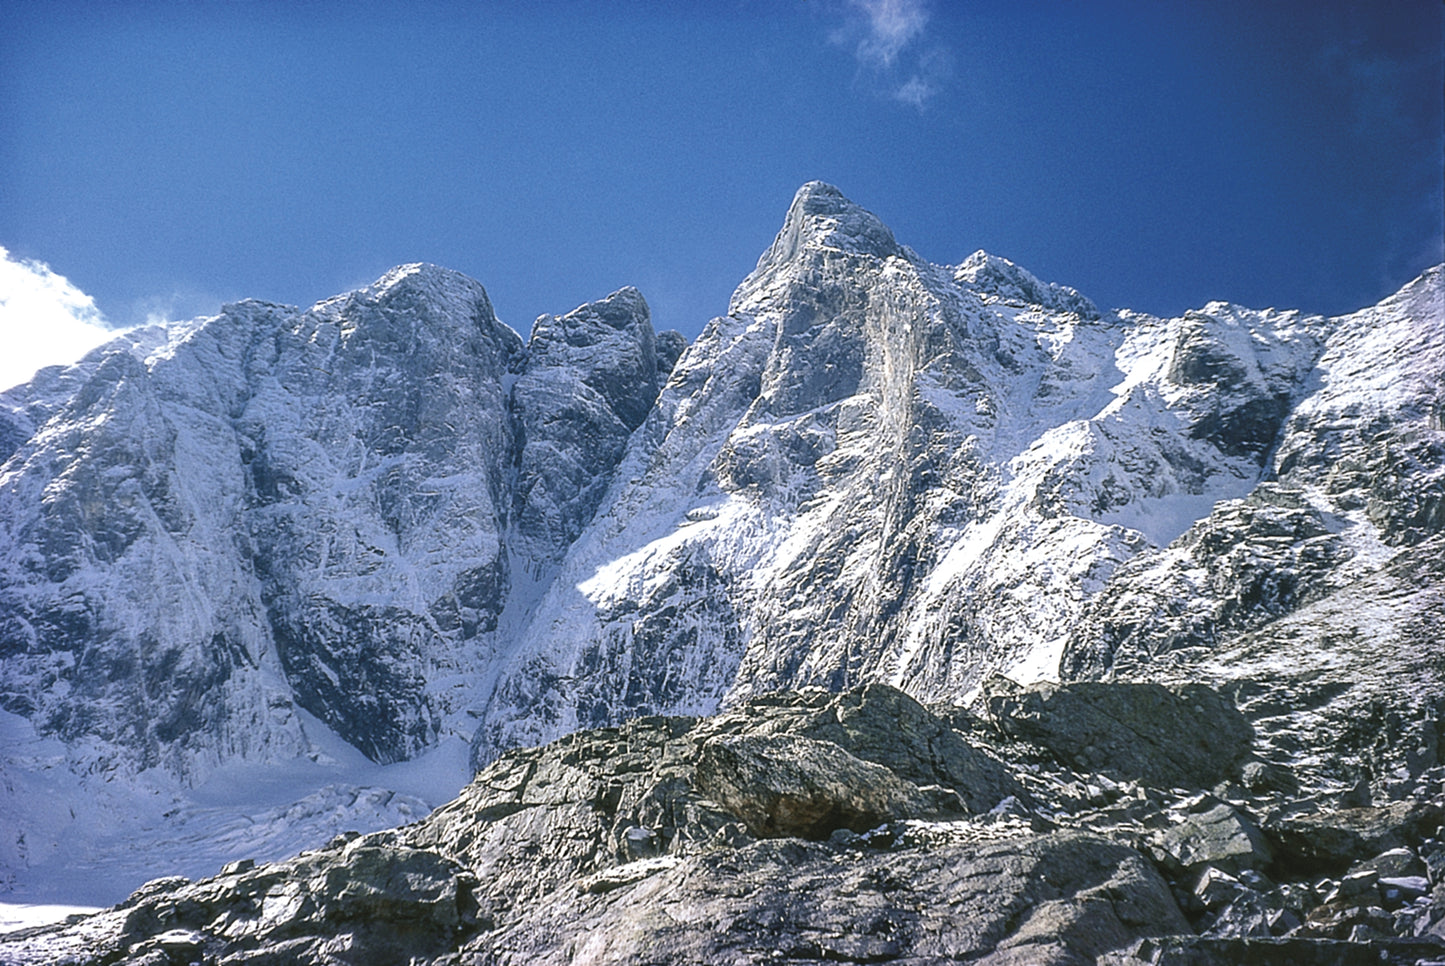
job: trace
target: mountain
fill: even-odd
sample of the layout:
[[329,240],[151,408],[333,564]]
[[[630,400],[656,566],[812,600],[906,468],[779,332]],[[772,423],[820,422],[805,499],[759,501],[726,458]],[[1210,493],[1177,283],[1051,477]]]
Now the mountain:
[[[5,873],[20,896],[76,887],[94,865],[116,873],[111,901],[143,878],[132,843],[152,841],[161,869],[195,875],[229,858],[279,856],[343,830],[403,822],[444,799],[507,750],[638,717],[733,710],[774,691],[887,684],[925,702],[976,703],[990,677],[1212,684],[1237,698],[1274,762],[1322,790],[1413,781],[1440,763],[1445,690],[1440,643],[1445,473],[1445,305],[1438,267],[1379,305],[1337,319],[1214,303],[1175,319],[1099,309],[1077,292],[981,251],[955,267],[928,264],[833,187],[814,182],[800,189],[772,246],[695,343],[653,330],[644,298],[631,288],[534,325],[526,341],[496,319],[482,286],[454,272],[416,264],[307,310],[250,301],[188,324],[136,333],[0,397],[0,686]],[[1332,742],[1340,723],[1359,720],[1354,739]]]
[[[1176,319],[1098,310],[1074,290],[1041,281],[1004,259],[978,252],[955,269],[930,265],[896,242],[887,227],[829,186],[814,183],[799,191],[777,239],[733,297],[729,315],[712,321],[681,359],[623,460],[612,499],[572,550],[504,667],[473,750],[479,766],[503,749],[644,713],[702,713],[774,689],[886,681],[924,700],[967,701],[987,675],[1000,672],[1026,683],[1044,678],[1137,673],[1165,651],[1199,654],[1384,574],[1415,546],[1441,559],[1445,326],[1439,268],[1375,307],[1336,320],[1214,303]],[[1407,610],[1376,608],[1374,633],[1415,640],[1405,610],[1441,615],[1437,584],[1404,582]],[[1431,700],[1445,693],[1438,661],[1417,676]],[[1441,639],[1426,627],[1423,654]]]
[[[5,394],[9,424],[31,435],[8,456],[0,483],[0,707],[65,745],[61,758],[70,772],[175,789],[205,785],[220,768],[318,757],[331,732],[376,762],[399,762],[435,746],[466,708],[467,677],[479,665],[520,573],[536,579],[586,522],[630,432],[651,405],[673,341],[658,345],[641,295],[629,289],[561,318],[539,318],[529,345],[496,319],[481,285],[450,271],[415,264],[397,269],[366,289],[300,310],[258,302],[229,305],[217,317],[112,343],[73,368]],[[10,832],[22,867],[42,853],[24,795],[13,794]],[[6,767],[53,772],[54,762],[14,749]],[[465,779],[457,767],[448,795]]]

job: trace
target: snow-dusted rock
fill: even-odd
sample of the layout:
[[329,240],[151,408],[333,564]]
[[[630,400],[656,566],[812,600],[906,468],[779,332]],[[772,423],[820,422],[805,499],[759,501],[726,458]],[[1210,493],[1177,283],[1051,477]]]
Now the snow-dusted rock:
[[[1171,633],[1215,641],[1275,619],[1387,559],[1354,553],[1350,541],[1382,544],[1375,525],[1347,534],[1296,493],[1288,467],[1295,449],[1323,438],[1321,406],[1354,413],[1356,379],[1393,383],[1372,361],[1344,376],[1351,341],[1366,338],[1418,363],[1409,405],[1438,422],[1439,375],[1438,272],[1373,310],[1339,320],[1215,303],[1172,320],[1125,311],[1102,313],[1073,289],[1040,281],[1006,260],[980,252],[953,270],[924,263],[871,215],[827,185],[801,188],[777,238],[733,297],[728,316],[714,320],[679,361],[648,419],[633,436],[611,494],[568,554],[530,623],[511,642],[474,748],[479,765],[506,747],[654,711],[702,712],[774,688],[884,680],[926,699],[963,700],[994,671],[1025,681],[1056,678],[1067,648],[1069,673],[1084,674],[1115,632],[1095,632],[1108,601],[1134,586],[1149,615],[1186,611]],[[1441,457],[1416,435],[1397,485],[1376,474],[1380,507],[1406,507],[1415,533],[1434,528]],[[1380,329],[1429,319],[1403,343]],[[1309,473],[1347,473],[1345,466],[1317,460]]]
[[[402,266],[367,288],[301,310],[254,301],[227,306],[218,317],[135,334],[0,397],[0,706],[62,746],[74,775],[148,774],[172,792],[235,763],[304,760],[334,733],[378,763],[406,760],[469,740],[478,766],[510,748],[650,713],[706,714],[779,689],[888,683],[923,701],[966,703],[993,673],[1029,683],[1061,676],[1206,682],[1237,696],[1272,764],[1293,763],[1319,784],[1382,776],[1372,759],[1415,777],[1441,760],[1440,575],[1445,508],[1445,308],[1438,268],[1375,307],[1337,319],[1212,303],[1174,320],[1110,310],[987,252],[952,267],[928,264],[835,188],[814,182],[800,189],[773,244],[693,345],[653,331],[645,302],[632,288],[536,324],[526,342],[497,320],[479,283],[433,266]],[[1326,755],[1317,739],[1343,727],[1351,738]]]
[[[550,571],[585,528],[606,494],[631,432],[642,423],[655,400],[670,348],[659,346],[653,335],[648,307],[637,289],[627,288],[561,316],[542,316],[535,322],[528,342],[525,364],[511,391],[511,412],[517,426],[519,459],[513,496],[516,543],[521,556]],[[532,575],[539,579],[545,575],[539,569]]]
[[[630,432],[653,404],[661,358],[642,297],[631,289],[538,326],[530,347],[498,320],[479,283],[435,266],[407,265],[372,285],[303,310],[251,301],[187,325],[129,334],[67,369],[50,371],[4,395],[0,413],[23,440],[0,469],[0,706],[63,742],[75,781],[147,774],[141,784],[180,794],[230,763],[314,759],[329,730],[378,763],[410,759],[473,727],[466,713],[517,579],[546,569],[590,518]],[[0,839],[21,841],[49,820],[19,798],[0,812]],[[540,509],[561,513],[556,533],[536,524]],[[576,422],[591,398],[599,402],[595,420]],[[23,771],[21,745],[11,745],[6,759]],[[356,822],[372,822],[368,808],[356,806]],[[32,834],[28,857],[45,853]]]

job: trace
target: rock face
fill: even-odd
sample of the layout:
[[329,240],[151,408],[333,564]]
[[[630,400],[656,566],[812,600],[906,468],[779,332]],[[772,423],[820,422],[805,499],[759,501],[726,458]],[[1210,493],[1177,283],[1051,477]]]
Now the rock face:
[[435,682],[468,666],[507,605],[516,565],[537,571],[558,558],[586,523],[606,489],[628,435],[648,411],[657,392],[659,356],[644,301],[630,288],[564,317],[539,319],[528,346],[496,319],[480,284],[432,266],[406,266],[361,291],[321,303],[306,312],[262,303],[239,303],[166,339],[119,344],[13,402],[12,417],[47,427],[16,448],[0,485],[5,564],[0,581],[0,690],[5,708],[70,741],[99,741],[132,765],[201,773],[229,758],[293,752],[307,747],[294,707],[310,712],[375,761],[405,760],[436,742],[452,700]]
[[[871,215],[823,184],[801,189],[772,248],[678,364],[652,412],[631,439],[615,487],[509,652],[475,741],[479,766],[507,747],[635,714],[708,711],[775,688],[887,681],[926,701],[968,698],[995,672],[1021,680],[1110,676],[1181,684],[1198,660],[1289,621],[1306,641],[1333,633],[1318,610],[1385,580],[1407,605],[1369,610],[1370,636],[1397,639],[1388,659],[1411,662],[1412,613],[1439,613],[1438,582],[1390,579],[1391,569],[1440,560],[1435,504],[1440,486],[1445,329],[1440,270],[1432,270],[1380,305],[1337,320],[1213,303],[1175,320],[1099,310],[1077,293],[982,252],[952,270],[922,262]],[[1410,667],[1430,701],[1445,692],[1439,667]],[[1401,694],[1385,713],[1404,721],[1425,709]],[[1338,663],[1358,684],[1363,654]],[[1355,766],[1341,760],[1329,770],[1340,781]],[[1341,706],[1354,708],[1363,696],[1354,684]]]
[[[324,963],[411,964],[856,962],[1026,964],[1430,962],[1445,954],[1445,906],[1424,896],[1445,868],[1440,806],[1415,799],[1373,810],[1255,797],[1232,801],[1084,774],[1103,787],[1078,798],[1069,793],[1080,777],[1062,754],[1010,737],[1006,708],[985,719],[926,711],[892,688],[876,685],[848,692],[772,693],[715,718],[649,717],[505,754],[481,772],[457,800],[408,828],[351,836],[280,863],[234,863],[212,879],[151,882],[116,908],[74,923],[0,937],[0,960],[9,963]],[[1270,849],[1288,849],[1285,826],[1255,823],[1259,811],[1311,808],[1316,826],[1349,829],[1352,846],[1302,877]],[[961,751],[1014,790],[983,812],[962,804],[985,794],[971,779],[920,787],[913,779],[945,770]],[[1123,685],[1097,684],[1081,691],[1093,703],[1113,707],[1138,699]],[[891,746],[877,726],[901,708],[906,714]],[[1382,852],[1367,864],[1350,865],[1357,846]],[[940,754],[942,734],[957,747]]]
[[637,290],[628,288],[562,316],[543,316],[535,322],[528,343],[526,365],[513,386],[509,406],[519,438],[513,513],[519,556],[531,562],[537,579],[555,565],[588,524],[605,495],[630,434],[642,423],[677,355],[675,345],[662,348],[654,337],[646,304]]
[[1251,752],[1253,729],[1234,704],[1203,685],[1184,685],[1169,689],[1157,684],[1121,684],[1106,686],[1080,682],[1065,686],[1042,684],[1023,689],[997,678],[985,687],[988,712],[1013,736],[1037,743],[1084,771],[1109,773],[1117,778],[1145,781],[1155,786],[1202,788],[1240,777],[1240,767]]
[[[0,396],[0,739],[13,750],[0,759],[0,857],[65,838],[33,789],[135,786],[137,799],[178,796],[237,765],[321,761],[333,735],[377,763],[409,761],[468,740],[475,769],[516,748],[639,717],[745,710],[778,690],[886,685],[908,694],[888,707],[917,757],[905,766],[862,711],[883,701],[793,707],[792,739],[740,726],[720,737],[705,772],[720,782],[777,751],[798,771],[749,817],[753,831],[818,833],[837,816],[979,814],[1020,789],[919,705],[971,705],[979,723],[1109,781],[1331,796],[1362,786],[1382,797],[1410,795],[1445,759],[1445,580],[1445,287],[1437,267],[1380,304],[1337,319],[1211,303],[1174,320],[1099,308],[1077,292],[982,251],[956,267],[928,264],[838,190],[815,181],[800,189],[772,246],[694,343],[654,331],[643,297],[629,288],[566,314],[539,317],[526,341],[497,320],[480,284],[434,266],[402,266],[365,289],[301,309],[247,301],[185,326],[141,331]],[[881,789],[877,801],[845,803],[828,773]],[[1136,690],[1037,690],[1058,681],[1137,685]],[[1238,712],[1191,697],[1224,694]],[[1024,691],[987,684],[1002,674]]]

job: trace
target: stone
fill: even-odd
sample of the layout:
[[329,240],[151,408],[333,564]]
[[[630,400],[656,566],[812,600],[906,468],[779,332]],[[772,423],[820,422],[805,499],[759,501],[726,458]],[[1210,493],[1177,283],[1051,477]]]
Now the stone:
[[163,888],[150,887],[129,903],[119,924],[118,943],[138,947],[152,944],[187,963],[216,936],[215,943],[235,942],[244,946],[280,944],[303,938],[324,945],[343,931],[356,954],[372,962],[404,960],[404,955],[436,955],[471,927],[475,880],[454,862],[436,853],[388,841],[390,833],[381,833],[301,855],[289,862],[248,869],[193,883],[178,880]]
[[1367,896],[1373,896],[1378,879],[1378,875],[1372,869],[1348,874],[1340,880],[1339,884],[1325,896],[1325,903],[1337,902],[1344,900],[1359,900]]
[[1286,908],[1269,911],[1266,921],[1269,933],[1274,936],[1283,936],[1288,934],[1301,926],[1303,922],[1294,910]]
[[625,856],[629,859],[640,859],[655,855],[659,847],[659,836],[653,829],[636,826],[631,826],[624,830],[622,838]]
[[1377,904],[1378,895],[1372,894],[1335,897],[1309,911],[1301,930],[1303,934],[1324,938],[1349,939],[1358,927],[1364,927],[1373,935],[1389,935],[1393,926],[1393,916]]
[[[1443,852],[1431,837],[1391,847],[1387,836],[1428,827],[1430,816],[1391,812],[1350,818],[1355,833],[1380,847],[1320,884],[1331,902],[1279,862],[1248,809],[1206,793],[1163,792],[1036,758],[1015,778],[1002,763],[1021,746],[975,728],[967,738],[912,700],[876,685],[833,695],[819,690],[757,696],[712,719],[646,716],[502,755],[450,802],[419,823],[389,832],[339,835],[328,846],[280,863],[232,867],[212,880],[161,880],[138,891],[126,907],[28,939],[0,938],[0,961],[284,963],[413,963],[417,966],[753,962],[970,962],[984,966],[1157,963],[1415,963],[1445,925],[1421,891],[1429,878],[1393,883],[1382,872],[1433,870]],[[1275,802],[1276,812],[1293,820],[1342,824],[1336,812],[1300,815],[1305,805]],[[163,935],[203,937],[203,945],[170,954],[158,942]],[[18,942],[49,943],[47,957],[20,958]],[[58,942],[77,952],[66,961],[53,954]],[[990,799],[1012,782],[1022,794]],[[1059,807],[1073,787],[1080,801]]]
[[955,731],[947,721],[901,691],[889,685],[874,683],[834,695],[819,693],[765,695],[752,699],[704,726],[711,732],[739,734],[769,734],[781,729],[800,736],[831,742],[857,758],[884,766],[898,776],[921,787],[937,785],[955,790],[970,813],[986,813],[1008,796],[1026,805],[1030,796],[1000,762]]
[[201,933],[192,930],[176,929],[164,932],[155,937],[153,941],[158,947],[169,955],[188,958],[200,952],[205,947],[205,936]]
[[1392,848],[1372,858],[1357,862],[1348,869],[1350,873],[1367,870],[1374,870],[1381,878],[1394,877],[1419,876],[1424,877],[1428,876],[1427,864],[1410,848]]
[[1096,771],[1158,787],[1208,788],[1236,776],[1251,747],[1253,730],[1229,698],[1205,686],[1079,682],[1064,684],[1040,684],[1025,688],[1007,687],[995,679],[985,684],[986,706],[990,716],[1004,733],[1045,747],[1062,762],[1082,770]]
[[1268,937],[1273,935],[1270,924],[1270,914],[1278,910],[1277,899],[1250,889],[1244,889],[1229,903],[1215,915],[1213,921],[1208,924],[1207,934],[1236,937]]
[[[944,811],[917,786],[898,777],[882,766],[855,757],[831,742],[793,736],[740,736],[722,735],[703,744],[697,767],[697,788],[744,822],[752,834],[763,837],[790,836],[822,840],[841,827],[860,833],[897,818],[932,816]],[[964,813],[960,802],[953,813]]]
[[1428,895],[1430,890],[1429,882],[1422,876],[1404,876],[1402,877],[1387,877],[1379,878],[1376,884],[1383,900],[1388,904],[1397,905],[1411,902],[1416,899]]
[[1438,804],[1408,801],[1379,806],[1343,809],[1309,815],[1281,816],[1265,822],[1264,830],[1283,865],[1302,874],[1341,873],[1356,862],[1374,857],[1391,849],[1409,847],[1436,833],[1445,817],[1445,808]]
[[1277,792],[1288,795],[1296,794],[1299,789],[1299,783],[1289,769],[1276,763],[1257,760],[1245,762],[1241,769],[1241,781],[1244,787],[1252,792],[1259,793]]
[[1215,910],[1228,905],[1246,889],[1237,878],[1215,867],[1205,867],[1194,888],[1194,894],[1206,909]]
[[1267,866],[1273,857],[1270,845],[1256,825],[1238,810],[1226,803],[1218,803],[1198,814],[1185,815],[1174,827],[1156,836],[1154,842],[1169,861],[1184,870],[1197,870],[1210,866],[1233,873]]

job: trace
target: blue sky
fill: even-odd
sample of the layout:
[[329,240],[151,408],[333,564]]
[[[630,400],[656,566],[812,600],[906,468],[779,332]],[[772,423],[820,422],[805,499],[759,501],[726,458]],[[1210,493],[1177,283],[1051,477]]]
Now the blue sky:
[[369,281],[397,262],[432,260],[485,283],[502,318],[525,334],[532,320],[633,283],[649,298],[656,325],[697,333],[769,244],[798,185],[825,179],[879,215],[924,258],[950,264],[983,247],[1108,305],[1172,314],[1214,298],[1339,314],[1376,301],[1442,258],[1442,4],[1433,0],[1271,2],[1267,0],[955,0],[713,0],[706,4],[634,2],[44,2],[0,0],[0,241],[13,261],[43,262],[89,296],[113,325],[214,311],[221,301],[251,296],[304,305]]

